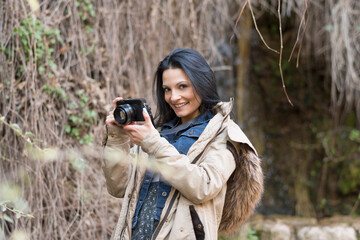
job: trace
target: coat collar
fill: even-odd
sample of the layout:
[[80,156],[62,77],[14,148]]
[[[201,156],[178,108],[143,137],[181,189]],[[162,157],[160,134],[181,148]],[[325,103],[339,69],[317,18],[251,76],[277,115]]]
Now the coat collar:
[[214,111],[215,112],[222,115],[224,117],[228,116],[231,112],[233,108],[234,103],[234,99],[232,98],[231,97],[229,102],[221,102],[217,103],[213,109]]
[[234,99],[232,98],[231,97],[229,102],[219,102],[214,108],[215,111],[223,116],[223,118],[227,120],[227,129],[229,138],[234,142],[245,144],[252,148],[256,155],[258,155],[256,150],[248,138],[238,125],[231,120],[228,116],[229,116],[233,108],[234,104]]
[[190,148],[188,152],[188,156],[194,157],[201,153],[207,144],[218,135],[218,133],[226,129],[229,140],[233,142],[238,143],[247,144],[255,153],[257,156],[257,152],[252,144],[245,134],[241,129],[234,121],[230,119],[230,114],[233,108],[234,103],[234,99],[232,97],[229,102],[220,102],[213,108],[214,116],[210,121],[196,143]]

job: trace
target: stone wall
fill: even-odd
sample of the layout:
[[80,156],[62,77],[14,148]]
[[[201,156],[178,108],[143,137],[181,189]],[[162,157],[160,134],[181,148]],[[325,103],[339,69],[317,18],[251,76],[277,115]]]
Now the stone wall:
[[355,217],[339,216],[318,220],[314,218],[306,218],[287,216],[274,215],[268,216],[254,215],[238,232],[231,236],[221,237],[219,239],[234,240],[311,240],[360,240],[360,217]]

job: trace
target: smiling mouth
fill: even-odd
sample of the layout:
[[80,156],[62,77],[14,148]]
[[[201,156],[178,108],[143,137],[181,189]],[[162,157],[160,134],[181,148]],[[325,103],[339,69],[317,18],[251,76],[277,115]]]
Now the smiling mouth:
[[175,108],[180,108],[188,104],[189,103],[184,103],[175,105],[174,104]]

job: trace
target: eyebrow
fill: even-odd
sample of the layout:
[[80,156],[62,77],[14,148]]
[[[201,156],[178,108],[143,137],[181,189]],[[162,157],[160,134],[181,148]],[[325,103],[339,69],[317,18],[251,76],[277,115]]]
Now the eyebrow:
[[[175,85],[177,86],[181,84],[186,83],[187,85],[188,81],[184,80],[179,82]],[[164,88],[165,87],[169,87],[165,85],[161,86]]]

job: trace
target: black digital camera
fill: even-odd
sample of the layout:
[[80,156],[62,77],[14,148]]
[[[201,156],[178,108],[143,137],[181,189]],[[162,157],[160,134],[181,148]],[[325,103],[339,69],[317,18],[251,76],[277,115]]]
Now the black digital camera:
[[117,102],[116,108],[114,111],[114,117],[117,123],[121,125],[130,124],[128,123],[139,121],[145,121],[144,117],[143,116],[143,108],[147,108],[146,109],[150,117],[153,124],[154,126],[154,122],[153,117],[151,111],[151,107],[146,103],[146,99],[142,98],[138,98],[140,99],[128,99],[122,100]]

